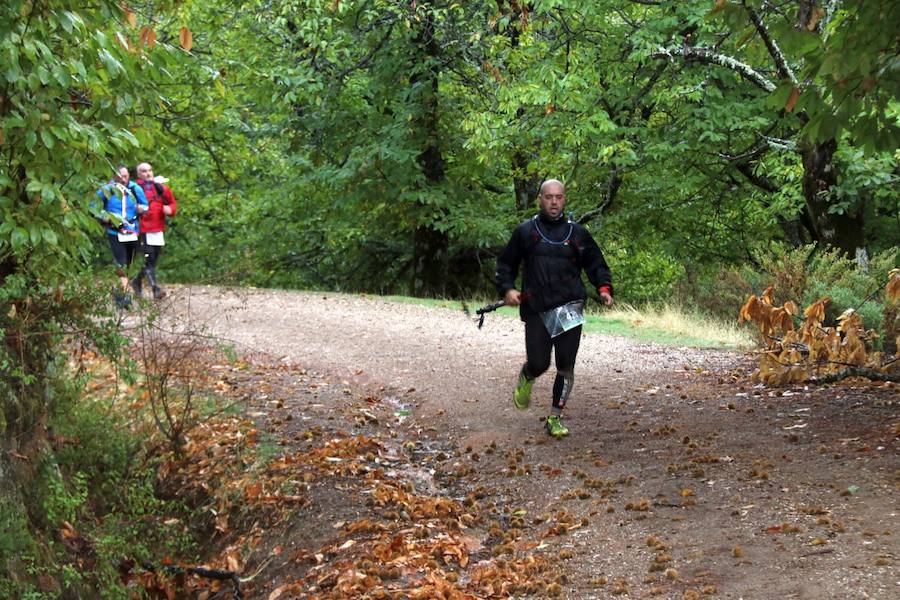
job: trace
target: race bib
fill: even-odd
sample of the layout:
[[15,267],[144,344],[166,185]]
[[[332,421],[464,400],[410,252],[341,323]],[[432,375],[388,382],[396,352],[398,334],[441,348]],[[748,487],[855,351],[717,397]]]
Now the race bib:
[[135,233],[117,233],[117,237],[118,241],[123,242],[130,242],[138,240],[138,235]]
[[164,232],[149,232],[145,234],[145,244],[149,246],[165,246],[164,237]]
[[571,302],[550,310],[539,313],[552,339],[561,334],[585,323],[585,319],[583,313],[584,305],[583,301],[578,300]]

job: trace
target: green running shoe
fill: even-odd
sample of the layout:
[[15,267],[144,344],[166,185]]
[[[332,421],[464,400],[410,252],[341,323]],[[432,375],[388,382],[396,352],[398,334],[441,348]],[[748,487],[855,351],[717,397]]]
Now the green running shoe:
[[565,437],[569,434],[569,430],[563,425],[560,415],[549,415],[546,420],[546,427],[548,434],[554,437],[559,438]]
[[530,406],[531,393],[534,380],[530,380],[525,377],[524,373],[520,373],[513,397],[514,403],[517,409],[524,410]]

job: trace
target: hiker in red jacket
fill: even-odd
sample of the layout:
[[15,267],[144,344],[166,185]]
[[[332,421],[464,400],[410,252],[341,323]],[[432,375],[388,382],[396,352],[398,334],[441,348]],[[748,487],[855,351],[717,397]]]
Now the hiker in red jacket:
[[143,189],[149,203],[149,209],[141,215],[141,246],[144,257],[144,263],[140,272],[132,281],[132,288],[137,296],[142,296],[143,280],[145,276],[151,286],[154,299],[162,299],[166,294],[164,290],[158,283],[156,275],[156,266],[165,242],[166,218],[175,215],[177,207],[176,199],[170,188],[164,184],[169,180],[161,176],[154,177],[152,166],[145,162],[137,166],[137,184]]

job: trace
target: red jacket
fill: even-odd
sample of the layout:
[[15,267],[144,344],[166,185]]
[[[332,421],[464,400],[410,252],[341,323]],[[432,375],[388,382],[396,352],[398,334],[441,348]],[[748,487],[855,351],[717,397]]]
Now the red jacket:
[[[175,215],[177,207],[177,202],[175,197],[170,188],[162,184],[155,184],[153,181],[145,181],[138,178],[137,183],[143,189],[149,203],[149,210],[145,211],[141,216],[140,229],[141,233],[151,233],[165,231],[166,227],[166,217],[163,208],[166,205],[170,207],[172,211],[171,217]],[[157,192],[157,185],[162,189],[162,197]]]

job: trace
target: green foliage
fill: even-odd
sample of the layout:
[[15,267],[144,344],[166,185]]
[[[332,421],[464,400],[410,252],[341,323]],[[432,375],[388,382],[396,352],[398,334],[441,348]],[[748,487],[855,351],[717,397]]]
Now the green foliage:
[[0,327],[5,333],[5,342],[0,348],[0,394],[6,427],[11,432],[28,431],[47,411],[52,409],[66,380],[59,377],[63,356],[56,349],[68,332],[110,356],[119,352],[122,339],[109,308],[107,285],[101,285],[86,267],[75,264],[65,284],[57,283],[55,287],[47,286],[28,266],[24,272],[9,276],[0,282],[0,305],[7,307],[0,315]]
[[56,415],[51,424],[59,441],[52,452],[45,457],[30,502],[41,507],[37,514],[41,531],[57,531],[66,521],[88,541],[97,558],[94,570],[83,570],[70,563],[69,551],[53,542],[54,572],[64,588],[93,590],[104,598],[129,598],[128,592],[119,587],[117,565],[123,558],[157,563],[162,556],[191,557],[196,550],[196,543],[189,529],[181,525],[191,520],[190,512],[177,501],[163,501],[155,493],[155,463],[143,457],[143,447],[147,440],[134,434],[133,425],[122,412],[112,409],[101,400],[87,398],[68,406],[68,410]]
[[76,521],[76,515],[88,497],[87,488],[87,477],[83,472],[77,471],[64,480],[57,464],[48,459],[42,467],[42,476],[40,477],[43,515],[45,521],[44,525],[58,527],[64,522],[71,522]]
[[[151,140],[156,130],[148,115],[156,114],[168,104],[162,91],[171,74],[167,69],[181,59],[181,52],[161,40],[152,47],[137,29],[129,25],[121,4],[111,0],[92,2],[10,0],[0,7],[0,53],[3,57],[0,84],[0,326],[5,338],[0,350],[1,451],[6,454],[10,436],[38,440],[50,415],[80,415],[78,405],[73,407],[64,364],[67,353],[59,350],[64,341],[80,342],[113,357],[121,351],[122,339],[108,299],[113,277],[98,277],[91,263],[94,240],[104,236],[88,208],[96,188],[111,175],[115,164],[135,161],[141,144]],[[31,509],[32,524],[46,527],[36,545],[39,550],[62,521],[68,521],[91,537],[93,517],[104,516],[94,541],[101,552],[107,539],[125,535],[138,554],[151,557],[151,544],[173,536],[127,530],[127,523],[149,528],[134,508],[126,505],[128,498],[152,499],[152,472],[121,470],[111,437],[110,422],[93,430],[87,453],[71,463],[65,450],[42,457],[39,481],[20,480],[21,475],[0,471],[0,487],[22,490]],[[111,553],[103,558],[100,575],[84,574],[70,562],[60,547],[54,562],[46,556],[31,556],[32,570],[57,575],[70,596],[86,596],[92,576],[111,583],[117,579]],[[14,596],[40,597],[27,583],[2,581]],[[99,491],[107,492],[111,506],[105,511],[94,506]],[[135,476],[148,483],[136,486]]]
[[0,15],[0,46],[6,70],[2,103],[0,107],[0,129],[3,133],[4,172],[0,173],[0,209],[4,213],[0,233],[0,260],[8,269],[9,263],[39,262],[47,276],[62,274],[68,261],[83,255],[88,234],[97,232],[84,202],[78,199],[111,172],[112,161],[120,161],[134,152],[139,143],[133,116],[154,103],[152,82],[160,80],[151,57],[143,51],[129,51],[125,40],[132,32],[122,33],[115,25],[122,15],[118,2],[102,1],[73,11],[68,2],[54,1],[35,6],[31,1],[13,0],[5,4]]
[[[192,281],[383,292],[405,291],[422,252],[423,231],[441,244],[430,265],[449,293],[457,289],[487,291],[494,260],[511,227],[533,209],[535,185],[550,175],[566,180],[570,208],[578,219],[608,201],[601,219],[608,238],[634,252],[659,253],[695,270],[740,263],[760,239],[778,239],[796,246],[821,238],[829,223],[864,216],[863,242],[875,251],[897,245],[896,155],[872,150],[856,131],[840,137],[834,160],[836,185],[814,193],[824,204],[809,218],[810,163],[800,129],[832,104],[802,97],[794,111],[784,111],[790,88],[769,93],[726,64],[664,58],[659,48],[710,48],[767,78],[774,70],[774,60],[748,15],[752,6],[798,76],[842,44],[838,24],[850,16],[819,18],[823,33],[797,32],[769,4],[729,2],[711,13],[709,1],[649,4],[604,1],[536,3],[526,15],[513,3],[432,1],[415,3],[278,1],[241,3],[234,15],[201,1],[179,8],[183,19],[205,25],[194,32],[197,43],[209,51],[177,66],[179,84],[172,87],[171,105],[193,117],[168,121],[161,136],[174,142],[164,152],[191,199],[177,220],[163,265],[167,276]],[[670,293],[673,272],[650,255],[637,297],[658,300]],[[610,260],[618,284],[633,279],[633,253],[620,268]],[[442,178],[430,176],[423,157],[438,154],[445,160]],[[427,50],[420,35],[433,22],[439,51]],[[816,89],[827,90],[831,80],[810,71]],[[840,10],[870,18],[851,2]],[[863,119],[866,108],[850,104],[854,116]]]
[[805,104],[811,118],[804,128],[804,133],[813,139],[824,140],[837,134],[835,128],[846,128],[869,152],[877,149],[891,151],[900,146],[900,115],[897,102],[900,97],[900,63],[896,56],[900,5],[890,0],[855,0],[840,3],[833,14],[824,14],[820,43],[805,47],[803,76],[819,84],[808,89]]
[[615,288],[617,301],[632,304],[642,304],[652,301],[666,300],[670,297],[678,280],[682,275],[683,269],[675,259],[661,251],[652,251],[611,243],[605,251],[605,257],[610,264],[615,265]]
[[[816,250],[816,244],[809,244],[792,250],[779,244],[772,248],[761,249],[756,256],[759,266],[759,272],[758,276],[750,275],[750,279],[755,279],[762,287],[775,286],[775,298],[776,304],[782,304],[790,299],[800,304],[811,286],[810,281],[820,280],[813,273],[811,258]],[[812,264],[822,265],[821,261],[816,261]],[[836,254],[826,251],[830,256]],[[831,273],[820,273],[819,275],[827,275]],[[772,283],[765,283],[768,279]],[[828,277],[829,281],[834,277]],[[819,282],[824,283],[825,279]]]
[[900,254],[895,247],[873,256],[866,267],[861,266],[851,259],[842,256],[834,251],[819,252],[810,263],[809,285],[800,299],[806,305],[824,296],[831,297],[831,302],[828,307],[827,316],[832,320],[849,308],[857,311],[866,327],[883,333],[883,317],[886,306],[883,291],[886,281],[886,274],[892,269],[900,265]]
[[9,562],[14,558],[31,552],[34,541],[28,528],[27,517],[21,505],[13,502],[8,497],[0,497],[0,559],[3,573],[8,568]]
[[830,322],[846,310],[853,309],[858,312],[866,327],[874,329],[885,339],[893,324],[884,320],[888,312],[883,295],[886,274],[900,263],[900,254],[895,247],[873,255],[865,267],[834,249],[823,249],[812,244],[793,249],[783,244],[773,244],[768,247],[756,249],[753,253],[754,265],[733,266],[696,272],[678,284],[677,296],[685,304],[696,306],[722,318],[736,318],[737,311],[750,294],[758,294],[771,285],[775,287],[775,302],[779,305],[788,300],[793,300],[803,308],[825,296],[831,298],[826,317]]
[[54,375],[55,345],[66,331],[84,332],[104,350],[116,347],[109,325],[95,321],[106,305],[88,268],[93,238],[103,236],[88,207],[92,192],[112,171],[113,164],[134,156],[141,139],[147,132],[138,116],[153,111],[161,99],[156,87],[168,76],[159,67],[173,60],[172,48],[160,43],[153,50],[138,43],[138,32],[125,25],[121,4],[108,0],[77,6],[63,0],[35,3],[24,0],[11,0],[0,7],[0,53],[4,58],[0,94],[0,246],[0,327],[5,334],[0,353],[0,389],[6,434],[30,430],[53,401],[47,393]]
[[58,412],[54,419],[54,429],[67,443],[57,445],[53,454],[55,461],[71,473],[86,481],[92,493],[99,497],[116,498],[118,481],[129,472],[140,451],[141,437],[130,436],[127,430],[127,422],[122,422],[109,407],[105,407],[101,401],[88,398],[78,401]]
[[726,321],[736,318],[737,311],[748,296],[763,289],[760,275],[754,271],[733,266],[693,266],[675,286],[674,296],[678,305],[695,307],[698,312]]

